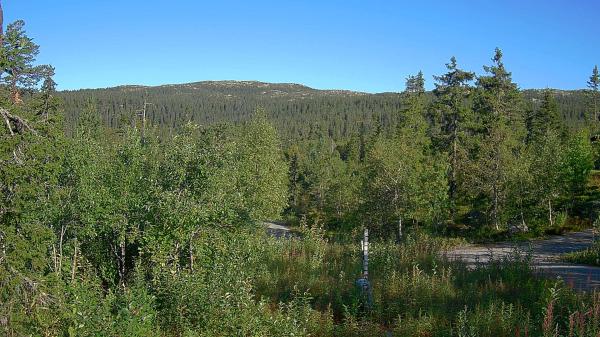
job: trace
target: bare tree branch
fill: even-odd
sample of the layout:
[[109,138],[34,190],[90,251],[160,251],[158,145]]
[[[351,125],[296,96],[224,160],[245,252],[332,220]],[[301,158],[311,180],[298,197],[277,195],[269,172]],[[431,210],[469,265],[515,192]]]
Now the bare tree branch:
[[30,126],[26,120],[16,115],[11,114],[9,111],[3,108],[0,108],[0,115],[3,117],[11,135],[14,136],[16,131],[18,134],[23,134],[25,130],[31,131],[34,135],[38,136],[37,131]]

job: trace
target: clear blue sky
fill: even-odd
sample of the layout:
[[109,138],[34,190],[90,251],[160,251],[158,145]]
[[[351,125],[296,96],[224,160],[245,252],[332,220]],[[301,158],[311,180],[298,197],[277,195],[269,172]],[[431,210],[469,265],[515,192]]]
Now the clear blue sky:
[[506,65],[521,88],[583,88],[594,64],[600,64],[600,1],[594,0],[514,0],[390,1],[343,0],[288,1],[111,0],[3,0],[6,22],[24,18],[28,33],[41,45],[40,62],[53,64],[57,70],[56,78],[60,89],[90,88],[129,84],[151,85],[225,79],[302,83],[315,88],[336,88],[375,92],[403,90],[405,76],[424,70],[428,88],[432,87],[432,75],[442,73],[449,58],[455,54],[461,67],[481,73],[483,64],[488,64],[496,45],[504,51]]

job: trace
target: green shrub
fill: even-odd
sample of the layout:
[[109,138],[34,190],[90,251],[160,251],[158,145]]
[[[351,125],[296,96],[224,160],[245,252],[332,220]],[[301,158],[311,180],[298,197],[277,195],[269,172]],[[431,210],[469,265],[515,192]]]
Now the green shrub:
[[563,260],[574,263],[591,265],[594,266],[600,266],[600,242],[596,242],[593,246],[586,249],[582,251],[568,253],[563,256]]

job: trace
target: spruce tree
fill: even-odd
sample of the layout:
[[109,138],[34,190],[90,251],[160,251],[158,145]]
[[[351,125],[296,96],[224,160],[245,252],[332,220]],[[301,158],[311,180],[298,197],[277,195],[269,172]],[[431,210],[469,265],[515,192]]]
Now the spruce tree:
[[60,103],[59,99],[56,95],[56,83],[53,78],[54,74],[54,68],[51,66],[45,66],[43,73],[43,81],[41,86],[40,91],[35,97],[33,104],[33,109],[37,115],[41,116],[44,120],[48,120],[50,114],[58,111]]
[[448,181],[449,189],[448,193],[451,204],[451,211],[452,217],[454,219],[458,185],[458,178],[462,163],[465,159],[466,153],[466,147],[465,143],[468,136],[468,123],[471,118],[471,110],[467,101],[472,91],[469,84],[474,78],[474,73],[461,70],[457,65],[456,58],[452,57],[446,65],[448,72],[440,76],[434,76],[436,82],[434,92],[436,99],[434,106],[434,117],[435,123],[440,127],[437,131],[437,140],[440,150],[449,154],[450,165],[448,175]]
[[564,127],[554,95],[550,89],[546,89],[543,94],[542,102],[540,106],[536,109],[531,110],[528,115],[526,120],[527,134],[527,143],[529,144],[535,142],[541,141],[549,131],[554,132],[559,135],[564,135]]
[[593,69],[592,74],[587,82],[588,87],[591,92],[592,98],[592,111],[594,118],[594,122],[598,122],[599,106],[598,99],[599,101],[600,81],[600,77],[597,64]]
[[480,76],[477,80],[477,93],[474,103],[474,109],[480,124],[479,129],[479,136],[481,142],[473,168],[472,187],[482,196],[487,203],[487,209],[491,222],[498,231],[501,226],[509,218],[508,199],[511,192],[510,187],[516,185],[511,182],[519,170],[519,152],[524,134],[523,112],[520,93],[516,84],[512,82],[511,73],[506,70],[502,60],[502,52],[496,48],[492,66],[483,66],[488,76]]

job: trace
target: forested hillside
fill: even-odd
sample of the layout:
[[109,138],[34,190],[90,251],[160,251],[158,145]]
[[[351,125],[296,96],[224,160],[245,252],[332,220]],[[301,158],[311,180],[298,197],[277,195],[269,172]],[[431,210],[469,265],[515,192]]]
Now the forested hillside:
[[[258,108],[264,109],[284,140],[292,140],[314,138],[324,134],[336,140],[342,140],[360,132],[367,132],[376,124],[387,130],[397,125],[397,114],[403,107],[403,99],[400,93],[371,94],[339,90],[318,90],[296,84],[277,84],[247,81],[213,81],[152,87],[138,86],[126,86],[102,89],[89,89],[59,92],[59,96],[63,99],[68,129],[74,128],[78,115],[91,104],[95,107],[106,125],[113,127],[133,123],[146,101],[153,104],[147,106],[148,121],[165,129],[177,129],[189,121],[200,124],[211,124],[221,122],[236,122],[246,119]],[[588,94],[584,90],[574,91],[552,90],[561,113],[568,125],[581,125],[590,109]],[[524,90],[523,94],[525,101],[533,106],[539,105],[543,95],[543,90]],[[426,95],[430,101],[434,95],[430,92]]]

